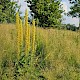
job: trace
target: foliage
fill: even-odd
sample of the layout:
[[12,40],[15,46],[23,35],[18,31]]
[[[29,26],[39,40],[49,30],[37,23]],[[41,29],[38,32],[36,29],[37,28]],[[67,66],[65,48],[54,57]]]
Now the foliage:
[[[70,7],[71,11],[69,11],[68,15],[72,15],[72,17],[78,17],[80,19],[80,0],[69,0],[71,4],[74,4]],[[80,26],[80,20],[79,21],[79,28]]]
[[38,26],[47,27],[53,27],[51,26],[58,24],[56,25],[61,24],[61,18],[62,18],[61,14],[63,11],[61,9],[61,5],[60,0],[31,0],[33,1],[29,0],[25,0],[27,1],[28,4],[29,2],[28,6],[30,9],[32,13],[35,13],[31,16],[35,16],[34,17],[36,20],[36,24],[40,25]]
[[78,17],[76,16],[80,17],[80,0],[69,0],[71,4],[73,4],[73,6],[71,6],[70,10],[71,9],[72,10],[68,13],[70,14],[74,17]]
[[68,24],[66,26],[67,31],[68,30],[76,31],[80,28],[78,27],[77,27],[73,24],[74,25]]
[[0,19],[0,23],[1,23],[5,22],[3,23],[7,22],[8,23],[15,22],[16,17],[15,19],[16,8],[20,9],[19,8],[19,7],[16,2],[9,0],[0,0],[0,16],[1,14]]

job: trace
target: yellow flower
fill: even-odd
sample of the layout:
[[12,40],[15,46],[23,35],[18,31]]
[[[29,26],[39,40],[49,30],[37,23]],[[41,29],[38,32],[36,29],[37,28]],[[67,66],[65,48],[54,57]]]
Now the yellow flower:
[[23,29],[22,24],[22,20],[20,18],[20,47],[22,47],[23,43]]
[[28,24],[28,45],[30,51],[30,24]]
[[32,51],[34,54],[35,50],[35,20],[33,20],[32,32]]
[[26,9],[25,16],[25,52],[28,53],[29,47],[29,30],[28,27],[29,29],[28,22],[28,11]]
[[17,11],[16,16],[16,23],[17,35],[17,55],[19,56],[17,56],[19,59],[20,51],[20,36],[19,23],[19,13]]

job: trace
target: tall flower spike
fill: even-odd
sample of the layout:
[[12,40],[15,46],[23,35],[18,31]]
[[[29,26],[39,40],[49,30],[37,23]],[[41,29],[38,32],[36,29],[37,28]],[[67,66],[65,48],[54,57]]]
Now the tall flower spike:
[[20,18],[20,47],[24,46],[23,45],[23,29],[22,24],[22,20]]
[[32,51],[34,54],[35,50],[35,20],[33,20],[32,32]]
[[29,36],[28,32],[29,34],[28,29],[28,11],[26,9],[25,16],[25,53],[28,53],[29,48],[28,44],[29,44],[28,36]]
[[18,33],[19,25],[19,13],[17,11],[16,16],[16,27]]
[[17,35],[17,56],[19,60],[20,50],[20,37],[19,39],[20,35],[19,24],[19,13],[17,11],[16,16],[16,23]]
[[28,42],[29,52],[30,50],[30,24],[28,24],[28,41],[29,43]]

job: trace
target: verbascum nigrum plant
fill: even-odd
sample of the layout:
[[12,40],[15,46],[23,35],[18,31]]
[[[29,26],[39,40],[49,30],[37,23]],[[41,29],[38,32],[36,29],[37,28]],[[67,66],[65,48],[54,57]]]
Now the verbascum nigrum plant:
[[16,27],[18,33],[19,25],[19,12],[17,12],[16,15]]
[[30,24],[28,24],[28,45],[29,49],[28,49],[30,52]]
[[34,54],[35,50],[35,30],[36,32],[35,24],[35,20],[33,20],[32,25],[33,23],[32,28],[32,51]]
[[28,11],[26,9],[25,14],[25,50],[26,56],[29,51],[29,31],[28,18]]
[[20,28],[19,30],[20,26],[20,20],[19,22],[20,19],[18,11],[16,14],[16,24],[17,36],[17,56],[19,59],[20,51]]
[[21,49],[23,45],[23,29],[22,24],[22,20],[20,18],[20,45]]

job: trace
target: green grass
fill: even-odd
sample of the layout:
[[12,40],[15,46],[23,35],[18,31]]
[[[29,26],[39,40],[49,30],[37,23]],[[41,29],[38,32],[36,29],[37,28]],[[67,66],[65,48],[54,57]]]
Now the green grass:
[[[15,25],[9,24],[0,24],[0,80],[80,80],[80,32],[74,32],[66,30],[49,29],[37,28],[36,31],[36,47],[37,45],[36,52],[36,57],[37,55],[36,61],[32,62],[35,63],[37,60],[37,65],[39,70],[41,71],[40,76],[36,77],[36,75],[34,78],[30,78],[30,77],[38,74],[38,71],[35,71],[38,68],[33,68],[33,66],[30,67],[28,71],[31,73],[27,74],[23,74],[21,71],[22,75],[19,76],[19,75],[16,71],[16,66],[14,65],[16,61],[16,55],[17,57],[16,48],[16,32]],[[26,71],[26,69],[22,67],[19,70],[21,69],[25,71]],[[39,78],[42,77],[43,79]],[[16,77],[15,74],[15,72],[16,73]],[[16,78],[17,75],[18,78]],[[33,72],[34,71],[34,74]]]

